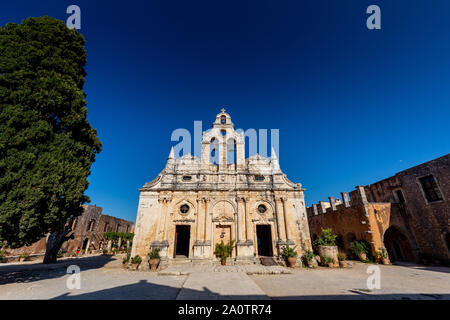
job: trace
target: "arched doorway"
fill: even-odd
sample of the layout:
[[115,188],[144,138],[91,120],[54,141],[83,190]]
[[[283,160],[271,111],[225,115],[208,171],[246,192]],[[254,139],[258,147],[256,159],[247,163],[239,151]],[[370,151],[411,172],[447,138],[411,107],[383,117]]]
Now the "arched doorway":
[[410,243],[406,235],[398,228],[394,226],[390,226],[386,231],[383,238],[384,245],[388,252],[391,261],[414,261],[414,256],[412,252]]
[[89,241],[89,239],[87,238],[83,241],[82,248],[80,249],[85,250],[86,249]]

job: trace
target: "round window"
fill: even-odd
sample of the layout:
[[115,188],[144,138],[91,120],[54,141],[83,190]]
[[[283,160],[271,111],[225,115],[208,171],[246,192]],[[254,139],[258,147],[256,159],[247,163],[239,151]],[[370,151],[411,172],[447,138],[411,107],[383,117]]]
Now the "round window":
[[188,212],[190,208],[187,204],[183,204],[180,208],[180,212],[183,214],[189,213]]
[[262,214],[266,212],[267,210],[266,206],[265,206],[261,204],[261,205],[258,206],[258,212]]

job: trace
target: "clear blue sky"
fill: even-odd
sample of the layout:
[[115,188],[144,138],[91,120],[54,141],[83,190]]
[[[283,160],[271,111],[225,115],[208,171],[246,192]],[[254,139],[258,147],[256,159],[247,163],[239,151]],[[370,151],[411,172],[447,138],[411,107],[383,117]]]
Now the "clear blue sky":
[[[0,4],[0,23],[19,22],[26,17],[48,15],[63,20],[67,20],[66,8],[71,4],[79,5],[82,13],[81,32],[86,38],[88,58],[86,85],[89,119],[98,132],[104,148],[92,168],[88,193],[93,204],[104,207],[104,213],[135,221],[139,193],[138,188],[155,178],[163,168],[171,146],[171,132],[178,127],[193,130],[193,120],[203,120],[204,129],[210,126],[219,111],[224,105],[238,128],[280,128],[280,166],[291,180],[305,185],[307,205],[338,195],[340,191],[351,191],[357,184],[368,184],[390,176],[399,171],[443,155],[450,151],[450,1],[409,0],[381,1],[372,0],[338,1],[334,0],[250,1],[180,1],[32,1],[14,0]],[[382,15],[382,30],[370,31],[365,26],[367,7],[372,4],[380,5]]]

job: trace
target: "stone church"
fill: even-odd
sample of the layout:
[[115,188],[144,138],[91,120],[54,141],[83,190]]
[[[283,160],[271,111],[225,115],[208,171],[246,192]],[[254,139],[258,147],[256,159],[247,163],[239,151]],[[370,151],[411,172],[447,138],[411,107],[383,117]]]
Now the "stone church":
[[[167,262],[183,259],[194,261],[212,261],[216,259],[214,252],[217,242],[235,240],[235,248],[231,258],[232,262],[258,261],[258,257],[267,257],[280,258],[281,249],[286,245],[295,246],[300,258],[305,250],[311,249],[311,243],[304,199],[304,190],[301,185],[291,182],[281,170],[277,156],[273,150],[270,159],[257,154],[245,159],[245,137],[243,132],[236,131],[229,115],[223,110],[217,116],[212,129],[203,133],[201,159],[189,154],[175,159],[173,147],[164,170],[152,181],[141,187],[132,252],[132,256],[139,255],[146,259],[151,248],[159,248],[162,261]],[[218,157],[217,164],[210,160]]]

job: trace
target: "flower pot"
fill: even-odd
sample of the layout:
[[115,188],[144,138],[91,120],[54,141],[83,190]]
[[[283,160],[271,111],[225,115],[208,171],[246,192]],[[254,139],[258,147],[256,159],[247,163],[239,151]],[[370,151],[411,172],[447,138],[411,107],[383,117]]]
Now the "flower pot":
[[[338,261],[338,247],[336,246],[318,246],[319,257],[328,258],[334,259],[332,260],[334,261]],[[323,265],[326,265],[322,259],[320,259]]]
[[139,264],[135,263],[133,264],[132,262],[131,266],[131,270],[135,270],[134,271],[138,269]]
[[288,257],[287,260],[288,260],[288,264],[290,268],[294,268],[296,264],[297,260],[297,258],[295,257]]
[[310,268],[314,268],[314,262],[312,259],[311,261],[307,261],[307,266]]
[[365,253],[360,253],[358,256],[360,260],[360,261],[365,262],[367,258],[367,254]]
[[221,265],[224,266],[226,265],[226,260],[221,260]]
[[329,268],[333,268],[335,264],[333,263],[335,262],[329,262],[331,263],[327,263],[327,265]]
[[339,267],[344,268],[348,267],[347,266],[347,262],[345,261],[339,261]]
[[156,271],[160,262],[160,259],[150,259],[149,262],[151,270]]
[[27,258],[21,258],[20,257],[19,262],[23,262],[27,260]]
[[389,258],[382,258],[381,260],[383,265],[389,265],[390,263],[390,262]]

